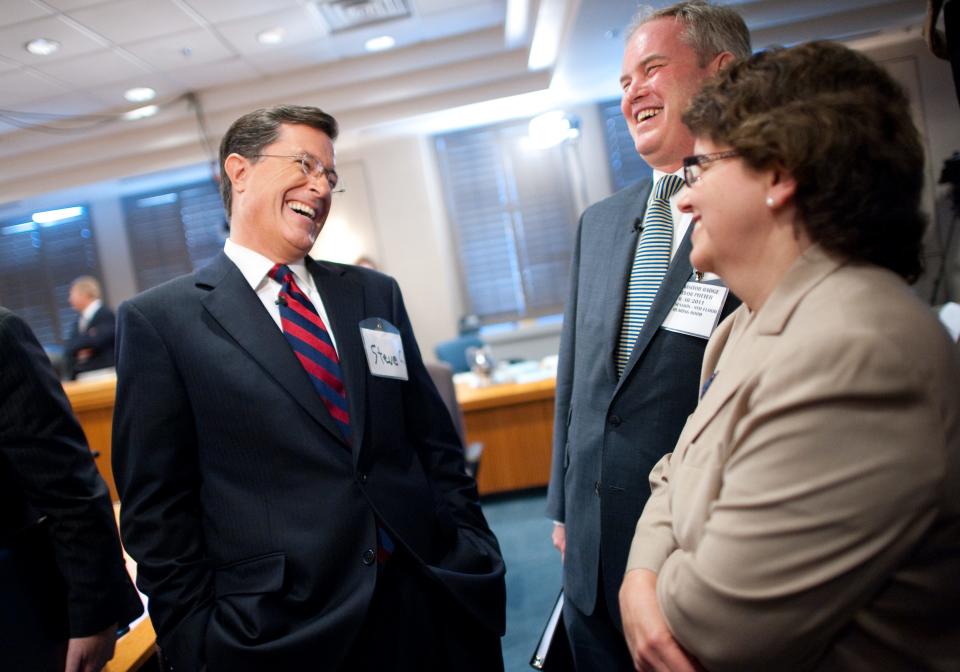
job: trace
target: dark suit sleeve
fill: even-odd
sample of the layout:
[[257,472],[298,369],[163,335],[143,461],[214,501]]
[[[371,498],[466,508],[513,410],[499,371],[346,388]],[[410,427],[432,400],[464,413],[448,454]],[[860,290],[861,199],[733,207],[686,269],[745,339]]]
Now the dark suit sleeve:
[[565,308],[561,335],[555,394],[555,411],[551,473],[548,487],[547,514],[552,520],[563,523],[565,519],[565,507],[564,478],[567,462],[567,440],[573,384],[580,254],[580,243],[583,226],[582,216],[572,253],[569,296]]
[[174,669],[200,670],[207,625],[210,617],[212,596],[212,575],[207,563],[199,500],[200,480],[194,419],[181,378],[159,333],[149,319],[134,304],[126,303],[120,307],[118,325],[118,382],[113,434],[113,460],[115,480],[122,499],[121,526],[125,544],[138,563],[138,586],[150,596],[149,609],[165,656],[174,663]]
[[14,483],[33,510],[46,517],[58,567],[67,585],[70,637],[94,635],[116,621],[124,626],[142,613],[142,606],[125,569],[108,490],[98,472],[82,431],[73,415],[69,403],[46,355],[27,325],[13,314],[3,311],[0,315],[0,351],[3,359],[0,376],[0,468],[10,476],[0,481]]
[[489,527],[482,512],[474,479],[466,474],[462,446],[451,419],[422,361],[403,302],[399,288],[394,281],[392,286],[394,315],[402,337],[409,379],[403,402],[406,425],[435,494],[439,499],[437,511],[446,541],[447,553],[430,566],[431,571],[447,583],[457,584],[455,591],[464,607],[489,629],[502,635],[505,629],[505,567],[497,539]]
[[86,348],[91,348],[99,352],[106,349],[113,350],[115,341],[116,321],[113,312],[104,306],[99,309],[86,330],[82,333],[76,333],[68,342],[65,347],[72,352]]

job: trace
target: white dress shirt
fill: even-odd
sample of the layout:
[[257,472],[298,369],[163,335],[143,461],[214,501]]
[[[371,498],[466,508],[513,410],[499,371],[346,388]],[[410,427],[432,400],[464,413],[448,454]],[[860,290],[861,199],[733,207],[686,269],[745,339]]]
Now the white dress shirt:
[[[278,327],[282,329],[279,307],[276,303],[281,288],[281,284],[270,278],[268,274],[275,263],[259,253],[238,244],[228,238],[225,242],[224,253],[239,269]],[[327,330],[335,350],[337,349],[336,339],[322,300],[317,290],[312,276],[307,271],[304,260],[286,264],[295,277],[298,285],[314,305]]]
[[78,321],[78,331],[81,333],[85,331],[90,324],[93,318],[102,306],[102,300],[98,299],[95,299],[81,312]]
[[[671,253],[671,261],[676,253],[687,231],[692,220],[692,213],[684,213],[679,210],[677,203],[682,189],[669,199],[671,214],[674,223]],[[653,171],[653,187],[648,198],[647,204],[647,208],[649,208],[654,196],[656,185],[660,178],[668,174],[655,169]],[[714,280],[720,277],[712,273],[708,272],[703,274],[701,280]],[[683,179],[683,167],[671,174],[673,174]]]

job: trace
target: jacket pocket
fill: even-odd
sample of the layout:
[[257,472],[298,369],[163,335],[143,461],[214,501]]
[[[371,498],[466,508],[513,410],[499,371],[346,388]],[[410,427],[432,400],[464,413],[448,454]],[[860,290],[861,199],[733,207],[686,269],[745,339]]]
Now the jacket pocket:
[[283,584],[285,568],[285,553],[277,552],[239,561],[216,568],[214,580],[214,589],[217,597],[232,595],[269,593],[280,590]]

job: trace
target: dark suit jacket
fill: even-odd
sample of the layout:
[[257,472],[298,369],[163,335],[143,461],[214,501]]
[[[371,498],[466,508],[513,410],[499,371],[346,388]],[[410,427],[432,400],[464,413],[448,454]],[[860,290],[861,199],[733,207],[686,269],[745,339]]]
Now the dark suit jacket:
[[16,315],[0,307],[0,585],[4,586],[0,619],[0,669],[34,669],[36,646],[97,633],[115,621],[124,626],[142,613],[142,605],[125,569],[108,489],[98,473],[80,427],[48,359],[29,327]]
[[[373,593],[378,568],[368,563],[377,544],[377,518],[435,581],[439,582],[475,616],[479,627],[503,633],[505,613],[504,567],[496,540],[481,514],[475,484],[464,472],[462,451],[449,417],[425,369],[395,280],[366,268],[308,261],[338,345],[350,413],[353,443],[347,446],[284,337],[238,269],[222,252],[209,266],[144,293],[120,306],[118,336],[118,383],[113,452],[115,475],[123,504],[121,525],[126,546],[138,563],[138,582],[146,594],[162,650],[176,669],[244,670],[293,669],[308,660],[334,670],[360,629]],[[410,381],[370,376],[357,324],[370,316],[385,319],[400,329]]]
[[[93,316],[84,330],[80,333],[79,326],[79,317],[72,327],[71,334],[64,346],[64,360],[67,374],[72,380],[80,373],[114,366],[115,333],[116,317],[112,311],[104,304]],[[93,353],[90,358],[82,362],[77,362],[77,352],[82,349],[91,349]]]
[[[636,222],[642,222],[652,182],[647,180],[631,186],[588,208],[582,216],[574,250],[570,295],[564,317],[557,377],[553,460],[548,496],[548,515],[566,525],[565,594],[582,612],[592,614],[598,592],[598,568],[602,560],[604,594],[613,622],[620,624],[618,595],[635,526],[650,492],[647,475],[660,458],[673,448],[686,419],[697,404],[699,372],[707,340],[659,328],[694,271],[690,263],[690,229],[680,244],[648,315],[622,377],[617,374],[616,353],[628,280],[638,238]],[[723,317],[740,303],[733,297],[727,297]]]

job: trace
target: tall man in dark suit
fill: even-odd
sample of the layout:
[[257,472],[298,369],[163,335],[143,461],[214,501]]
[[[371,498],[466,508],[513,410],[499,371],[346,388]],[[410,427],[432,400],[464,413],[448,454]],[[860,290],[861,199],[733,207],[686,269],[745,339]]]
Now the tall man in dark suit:
[[162,652],[173,669],[242,672],[312,668],[320,670],[503,670],[500,643],[505,617],[504,567],[498,545],[480,510],[475,483],[465,475],[462,451],[450,418],[423,365],[397,283],[381,273],[360,267],[318,262],[307,256],[323,226],[338,186],[333,147],[338,123],[315,107],[283,106],[254,112],[238,119],[224,136],[220,150],[223,195],[231,226],[224,252],[205,268],[141,294],[119,308],[118,382],[113,456],[122,503],[121,528],[127,548],[137,561],[139,586],[146,592]]
[[102,292],[99,282],[91,276],[80,276],[71,285],[68,300],[72,308],[79,314],[64,347],[66,373],[70,379],[75,379],[79,373],[112,367],[114,363],[115,333],[115,314],[102,302]]
[[[649,495],[648,472],[674,446],[686,418],[696,405],[698,380],[706,339],[717,322],[739,303],[708,277],[700,282],[690,263],[690,217],[675,209],[676,194],[682,185],[682,159],[693,152],[693,139],[681,121],[681,113],[704,80],[736,58],[750,55],[749,33],[741,18],[732,10],[699,2],[684,2],[651,14],[639,14],[628,33],[621,79],[623,113],[639,154],[654,170],[653,180],[635,184],[588,208],[582,216],[574,251],[570,296],[564,318],[557,379],[553,461],[547,512],[555,521],[553,539],[564,560],[564,620],[578,670],[634,670],[623,636],[617,597],[635,525]],[[689,309],[707,296],[707,308],[691,321]]]
[[0,669],[45,672],[98,672],[113,655],[117,632],[142,613],[143,607],[125,568],[108,490],[98,472],[82,431],[45,352],[26,323],[10,311],[0,309],[0,557]]

